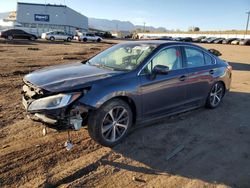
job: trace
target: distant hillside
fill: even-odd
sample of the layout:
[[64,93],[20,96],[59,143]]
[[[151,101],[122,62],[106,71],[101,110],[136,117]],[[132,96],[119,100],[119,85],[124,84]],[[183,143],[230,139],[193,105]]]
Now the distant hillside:
[[11,13],[9,12],[3,12],[5,13],[0,13],[0,19],[5,19],[3,18],[9,17],[7,16]]
[[[144,26],[140,25],[135,25],[128,21],[111,20],[105,19],[89,18],[89,27],[92,28],[100,30],[109,31],[117,31],[115,30],[122,31],[132,31],[136,29],[140,29],[143,30],[144,28]],[[163,27],[157,28],[151,26],[147,26],[146,25],[145,30],[163,32],[167,30]]]

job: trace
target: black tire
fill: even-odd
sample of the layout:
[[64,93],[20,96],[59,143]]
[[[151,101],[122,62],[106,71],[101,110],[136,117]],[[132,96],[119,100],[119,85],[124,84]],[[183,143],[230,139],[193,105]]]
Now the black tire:
[[83,42],[87,42],[87,38],[83,38]]
[[[114,99],[109,101],[95,111],[90,112],[88,120],[88,131],[91,138],[100,144],[104,146],[111,147],[116,145],[122,141],[127,135],[129,130],[132,125],[132,112],[130,107],[127,103],[122,100],[118,99]],[[115,121],[111,121],[111,117],[109,121],[106,125],[104,125],[106,120],[108,120],[108,115],[109,117],[111,112],[114,116],[114,111],[115,113],[116,119],[113,115]],[[119,122],[123,122],[126,121],[126,128],[116,125],[121,123]],[[112,141],[113,135],[118,135],[118,137],[120,132],[120,137]],[[122,113],[120,113],[122,109],[122,112],[125,108],[124,116],[120,116]],[[106,127],[111,127],[107,129]],[[113,132],[117,133],[113,134]],[[120,120],[118,120],[119,118],[120,117]],[[106,131],[103,130],[106,129]],[[119,116],[118,118],[116,117]],[[116,130],[118,129],[119,131]]]
[[98,37],[97,42],[101,42],[101,39],[99,38]]
[[213,109],[219,106],[221,103],[225,93],[225,88],[223,83],[221,82],[216,82],[212,87],[207,98],[206,103],[206,107],[212,109]]
[[48,39],[51,41],[55,41],[55,36],[54,38],[53,36]]
[[69,37],[67,38],[67,42],[71,42],[72,39]]

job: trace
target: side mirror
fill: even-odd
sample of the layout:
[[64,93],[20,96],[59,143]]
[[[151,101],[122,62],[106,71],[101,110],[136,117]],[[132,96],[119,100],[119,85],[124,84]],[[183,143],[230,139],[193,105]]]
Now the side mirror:
[[169,67],[167,66],[161,65],[157,65],[153,68],[152,73],[157,74],[164,74],[162,75],[167,74],[168,74],[169,70]]

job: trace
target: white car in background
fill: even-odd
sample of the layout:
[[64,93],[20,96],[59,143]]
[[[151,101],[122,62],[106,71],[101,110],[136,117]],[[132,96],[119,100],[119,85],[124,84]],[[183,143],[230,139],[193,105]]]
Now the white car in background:
[[52,31],[50,32],[42,33],[41,38],[44,39],[53,41],[58,40],[63,40],[69,42],[73,39],[73,35],[67,33],[63,31]]
[[102,40],[102,38],[98,36],[94,35],[96,34],[90,33],[78,33],[78,34],[75,38],[76,40],[85,42],[89,41],[96,42],[101,42]]

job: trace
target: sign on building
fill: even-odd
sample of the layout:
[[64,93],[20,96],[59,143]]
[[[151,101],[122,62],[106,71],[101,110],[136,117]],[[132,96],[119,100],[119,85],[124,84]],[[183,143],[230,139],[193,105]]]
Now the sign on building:
[[34,17],[35,22],[36,21],[49,22],[49,15],[39,14],[35,14]]

